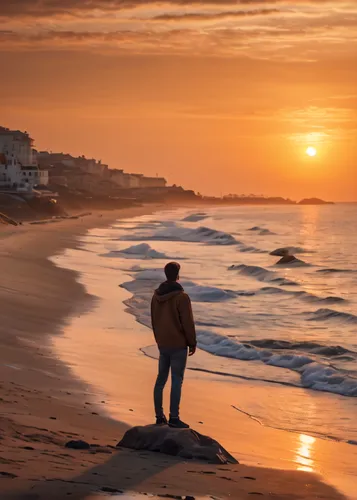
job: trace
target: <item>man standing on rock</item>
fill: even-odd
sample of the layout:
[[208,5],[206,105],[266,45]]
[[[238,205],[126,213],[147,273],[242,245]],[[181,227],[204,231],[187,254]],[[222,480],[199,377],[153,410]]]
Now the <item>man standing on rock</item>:
[[[168,424],[175,428],[188,428],[189,426],[180,420],[179,413],[182,386],[187,359],[187,355],[192,356],[196,350],[196,334],[190,298],[184,291],[182,287],[178,282],[179,278],[180,265],[175,262],[169,262],[164,269],[167,280],[160,285],[153,295],[151,306],[151,313],[153,332],[160,352],[159,363],[159,371],[154,390],[154,400],[157,425]],[[168,423],[163,410],[163,391],[169,375],[170,367],[172,381],[170,403],[170,418]]]

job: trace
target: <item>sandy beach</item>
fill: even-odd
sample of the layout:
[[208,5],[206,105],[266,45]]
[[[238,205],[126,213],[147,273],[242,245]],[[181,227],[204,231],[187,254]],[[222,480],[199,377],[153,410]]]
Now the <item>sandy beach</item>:
[[[117,293],[112,296],[94,276],[84,277],[55,265],[63,249],[77,249],[77,238],[91,228],[105,226],[117,219],[149,213],[156,207],[138,207],[51,224],[2,228],[0,234],[1,296],[0,355],[1,384],[0,443],[0,499],[58,499],[70,497],[74,499],[99,498],[122,491],[142,492],[147,494],[244,499],[258,498],[289,499],[334,499],[353,498],[356,453],[351,446],[264,427],[236,411],[231,405],[229,380],[223,384],[216,375],[202,377],[198,372],[188,371],[182,411],[193,427],[219,441],[240,461],[239,465],[221,467],[182,460],[162,455],[114,449],[129,426],[152,423],[151,394],[156,368],[153,360],[141,353],[140,346],[152,344],[151,332],[137,323],[138,335],[132,336],[134,317],[126,313],[123,301],[131,295],[117,287]],[[64,443],[72,439],[81,439],[97,446],[85,451],[67,450]],[[350,467],[351,477],[342,476],[336,463]],[[241,381],[242,398],[251,390],[249,383]],[[113,278],[108,268],[108,286]],[[267,391],[266,384],[255,390]]]

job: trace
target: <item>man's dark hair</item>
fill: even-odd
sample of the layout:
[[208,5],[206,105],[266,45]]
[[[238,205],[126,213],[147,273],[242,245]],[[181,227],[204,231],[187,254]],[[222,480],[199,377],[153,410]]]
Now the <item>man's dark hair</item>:
[[179,264],[176,262],[170,262],[165,266],[164,271],[168,282],[169,281],[177,281],[180,269],[180,264]]

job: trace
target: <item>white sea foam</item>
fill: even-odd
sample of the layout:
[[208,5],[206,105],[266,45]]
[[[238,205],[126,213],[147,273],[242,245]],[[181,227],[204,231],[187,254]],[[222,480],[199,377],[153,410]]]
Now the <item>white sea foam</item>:
[[142,240],[153,241],[177,241],[197,243],[203,243],[213,245],[234,245],[239,243],[237,241],[232,235],[228,233],[205,227],[202,227],[191,229],[175,225],[169,225],[164,229],[160,229],[153,233],[144,233],[130,234],[120,238],[121,240],[132,241],[138,241]]
[[[153,289],[165,279],[163,271],[160,269],[149,269],[147,270],[141,270],[136,272],[134,280],[122,284],[121,287],[122,287],[135,294],[143,300],[150,300]],[[237,293],[231,290],[227,290],[216,287],[199,285],[191,281],[183,280],[181,282],[184,289],[189,295],[193,302],[220,302],[229,300],[237,297]]]
[[206,332],[198,332],[198,344],[200,348],[214,355],[223,357],[249,361],[254,360],[258,360],[268,365],[278,367],[287,368],[300,373],[302,386],[316,390],[329,392],[346,396],[357,397],[357,378],[352,377],[337,370],[328,364],[324,364],[318,363],[314,357],[299,353],[280,353],[267,349],[256,348],[248,344],[243,344],[232,339],[217,334]]
[[238,295],[234,291],[221,289],[221,288],[209,286],[204,286],[198,285],[192,282],[187,281],[183,281],[182,284],[185,290],[189,295],[192,301],[197,302],[219,302],[229,300],[234,298]]
[[324,391],[347,396],[352,397],[357,397],[357,378],[354,378],[337,370],[332,367],[322,365],[317,363],[313,363],[304,369],[301,375],[302,385],[306,387],[321,391]]
[[111,251],[103,255],[105,257],[119,257],[124,258],[147,259],[171,259],[165,254],[154,250],[151,246],[146,243],[143,243],[136,245],[120,250]]

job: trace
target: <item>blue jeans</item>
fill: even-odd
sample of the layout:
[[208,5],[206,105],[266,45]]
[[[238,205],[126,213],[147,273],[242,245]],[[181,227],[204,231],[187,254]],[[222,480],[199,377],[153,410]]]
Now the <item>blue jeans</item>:
[[187,359],[187,348],[160,348],[159,367],[159,371],[154,390],[154,400],[156,417],[161,417],[164,415],[163,406],[163,392],[169,375],[170,367],[171,369],[171,378],[172,380],[170,402],[170,418],[179,418],[179,410],[182,386]]

